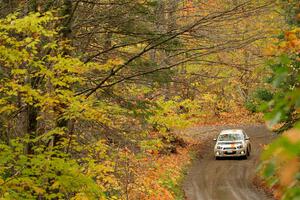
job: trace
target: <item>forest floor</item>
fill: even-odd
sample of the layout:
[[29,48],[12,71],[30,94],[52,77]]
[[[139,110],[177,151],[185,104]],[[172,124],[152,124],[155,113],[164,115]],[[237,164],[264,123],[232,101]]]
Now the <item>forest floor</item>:
[[[258,166],[260,154],[265,144],[268,144],[275,136],[261,123],[252,124],[236,125],[201,125],[190,128],[181,133],[187,136],[193,138],[201,143],[196,158],[189,168],[186,176],[183,182],[183,187],[187,200],[271,200],[272,198],[254,185],[253,181],[256,174],[256,170]],[[213,149],[214,143],[212,139],[218,134],[220,130],[230,128],[243,128],[251,138],[252,148],[251,156],[247,160],[233,159],[215,160],[213,153]]]

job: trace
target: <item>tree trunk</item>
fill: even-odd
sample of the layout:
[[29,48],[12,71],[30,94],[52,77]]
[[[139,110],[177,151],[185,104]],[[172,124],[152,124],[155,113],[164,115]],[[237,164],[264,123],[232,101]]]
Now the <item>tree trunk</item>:
[[64,17],[62,24],[62,26],[63,26],[61,30],[62,36],[63,38],[70,39],[72,38],[72,30],[71,26],[72,22],[72,12],[73,12],[72,8],[73,8],[72,4],[72,0],[64,0],[62,12],[62,16]]

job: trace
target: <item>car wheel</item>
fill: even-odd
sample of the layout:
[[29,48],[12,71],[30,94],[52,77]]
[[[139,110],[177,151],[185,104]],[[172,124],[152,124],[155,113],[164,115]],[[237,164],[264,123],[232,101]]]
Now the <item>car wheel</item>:
[[249,157],[250,156],[250,152],[248,148],[247,151],[246,155]]
[[217,156],[216,155],[215,160],[219,160],[221,159]]

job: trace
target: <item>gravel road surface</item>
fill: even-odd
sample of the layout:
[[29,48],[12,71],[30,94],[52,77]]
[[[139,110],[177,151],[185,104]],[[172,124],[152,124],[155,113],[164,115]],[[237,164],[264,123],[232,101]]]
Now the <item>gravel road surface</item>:
[[[193,163],[184,182],[184,190],[186,194],[187,200],[272,200],[272,198],[268,196],[261,190],[257,188],[253,185],[253,179],[255,175],[255,171],[258,165],[259,158],[263,145],[269,143],[274,138],[273,134],[262,125],[245,125],[241,126],[217,126],[195,127],[186,131],[185,133],[199,139],[208,141],[203,144],[205,148],[201,152],[198,159]],[[220,130],[229,128],[243,128],[249,136],[252,146],[251,156],[247,160],[235,159],[229,159],[215,160],[213,153],[213,147],[215,143],[212,138],[220,132]]]

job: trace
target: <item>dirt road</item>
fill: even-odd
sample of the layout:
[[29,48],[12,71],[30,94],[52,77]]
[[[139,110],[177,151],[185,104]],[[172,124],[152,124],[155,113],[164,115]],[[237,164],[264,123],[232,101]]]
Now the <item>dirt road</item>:
[[202,140],[212,134],[216,135],[220,130],[228,128],[243,128],[250,137],[252,148],[251,156],[246,160],[235,159],[217,160],[214,159],[213,151],[214,141],[210,140],[204,144],[206,149],[202,151],[199,159],[195,161],[189,170],[186,178],[184,182],[184,189],[188,200],[272,200],[272,198],[267,196],[266,194],[255,187],[252,183],[258,163],[260,153],[262,149],[262,145],[269,143],[274,136],[262,125],[247,125],[247,126],[209,127],[198,127],[188,130],[187,134],[191,134],[198,139]]

